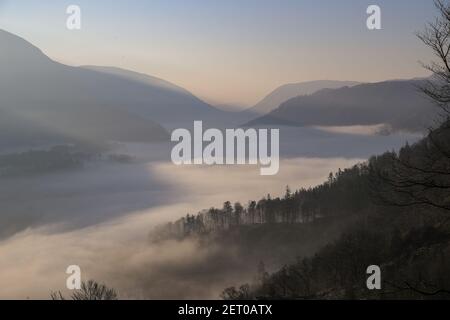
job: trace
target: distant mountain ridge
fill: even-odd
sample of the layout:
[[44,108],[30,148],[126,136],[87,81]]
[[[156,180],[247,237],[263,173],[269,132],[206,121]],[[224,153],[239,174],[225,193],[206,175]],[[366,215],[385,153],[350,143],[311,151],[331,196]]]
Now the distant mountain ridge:
[[116,67],[104,66],[99,66],[87,65],[85,66],[81,66],[81,68],[112,75],[131,81],[137,82],[154,87],[185,94],[193,95],[185,89],[167,81],[150,75],[145,74]]
[[21,38],[4,30],[0,30],[0,113],[0,145],[38,141],[90,140],[148,141],[163,140],[168,141],[168,133],[164,128],[171,128],[195,120],[223,118],[223,113],[197,98],[186,90],[161,79],[117,68],[105,67],[74,67],[61,64],[50,59],[40,49]]
[[264,114],[274,110],[284,102],[292,98],[299,96],[312,94],[322,89],[329,88],[329,89],[340,88],[347,86],[353,86],[361,83],[358,82],[349,81],[318,80],[314,81],[296,83],[286,84],[279,87],[265,97],[253,107],[248,110],[257,114]]
[[337,89],[324,89],[310,95],[300,96],[290,99],[271,112],[248,123],[247,125],[263,125],[320,126],[342,126],[387,124],[395,130],[422,131],[430,125],[437,112],[436,106],[420,92],[420,88],[427,84],[426,80],[414,79],[416,80],[403,80],[387,81],[376,83],[361,84],[351,87],[345,87]]
[[[90,72],[95,72],[111,79],[107,85],[95,87],[99,93],[104,91],[103,97],[107,97],[105,102],[126,105],[127,110],[139,115],[156,121],[169,128],[185,123],[190,123],[194,120],[202,120],[206,121],[211,120],[225,116],[226,112],[217,109],[198,98],[185,89],[169,82],[149,75],[114,67],[84,66],[80,68]],[[119,87],[117,92],[111,93],[110,87]],[[113,78],[116,83],[112,83]]]

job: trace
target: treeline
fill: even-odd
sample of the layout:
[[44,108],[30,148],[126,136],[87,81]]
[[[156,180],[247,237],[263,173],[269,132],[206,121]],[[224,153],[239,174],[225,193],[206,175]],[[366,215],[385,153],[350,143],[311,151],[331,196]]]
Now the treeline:
[[156,240],[172,238],[180,239],[192,235],[197,235],[224,230],[245,225],[272,224],[285,224],[308,223],[324,218],[352,214],[356,212],[364,212],[369,209],[370,205],[368,197],[369,187],[368,181],[369,169],[368,164],[358,164],[351,168],[339,171],[335,174],[330,173],[328,181],[318,186],[307,189],[302,189],[292,192],[288,185],[284,197],[272,198],[270,194],[258,201],[251,201],[244,207],[239,201],[233,204],[229,201],[224,202],[223,208],[211,208],[200,212],[194,215],[189,214],[178,220],[159,227],[151,234]]
[[81,168],[85,164],[92,161],[100,161],[98,160],[117,162],[129,162],[133,159],[127,155],[111,154],[106,154],[109,148],[107,145],[93,145],[81,144],[79,145],[59,145],[48,148],[50,149],[31,150],[20,152],[0,155],[0,177],[5,177],[32,174],[44,173]]
[[[448,126],[450,126],[447,121],[426,138],[411,146],[407,144],[398,152],[387,152],[380,156],[373,156],[368,161],[343,170],[339,169],[336,173],[330,173],[327,181],[320,185],[307,189],[303,188],[292,192],[288,185],[284,196],[273,198],[269,195],[258,201],[250,201],[245,207],[237,201],[233,206],[230,201],[226,201],[222,208],[211,208],[200,212],[194,215],[188,214],[184,217],[159,228],[161,232],[165,231],[169,235],[183,237],[188,235],[228,229],[234,226],[254,224],[297,223],[303,223],[312,222],[318,219],[348,215],[363,215],[380,210],[380,205],[389,206],[408,207],[408,202],[419,201],[413,198],[414,192],[409,192],[405,189],[419,188],[423,203],[415,203],[432,207],[445,209],[448,198],[449,180],[444,171],[448,169],[448,159],[441,150],[450,149],[450,136]],[[430,200],[426,200],[424,191],[429,189],[435,193],[429,195]],[[411,181],[400,181],[400,177],[404,177]],[[389,208],[390,212],[396,208]],[[420,179],[427,180],[422,183]],[[431,198],[436,199],[435,204]],[[384,211],[388,210],[385,206]]]
[[[282,298],[286,299],[321,298],[450,298],[450,275],[447,271],[450,267],[450,121],[448,117],[438,128],[431,130],[427,137],[412,145],[406,145],[397,152],[387,152],[380,156],[372,157],[367,164],[368,174],[364,180],[367,184],[372,209],[347,232],[336,241],[326,246],[313,256],[301,258],[297,263],[283,267],[280,271],[261,277],[257,286],[245,285],[239,288],[227,288],[222,295],[225,299],[257,298]],[[367,290],[366,281],[367,277],[366,268],[370,265],[379,265],[383,272],[383,289],[374,291]],[[356,185],[361,183],[361,178],[353,178]],[[355,200],[359,194],[355,193]]]
[[[290,264],[271,274],[260,268],[256,282],[226,289],[221,296],[225,299],[349,299],[450,298],[450,200],[450,120],[446,120],[439,128],[431,131],[427,137],[413,145],[407,145],[398,152],[388,152],[380,156],[372,157],[366,165],[358,166],[331,178],[329,182],[309,191],[327,203],[321,207],[322,212],[333,213],[323,208],[341,208],[337,212],[352,214],[360,217],[335,241],[327,245],[311,256],[299,257],[296,263]],[[368,290],[366,282],[368,277],[366,270],[369,265],[381,266],[382,274],[382,290]],[[342,188],[348,188],[348,195]]]
[[[225,289],[221,297],[226,300],[259,299],[422,299],[450,298],[450,277],[448,273],[450,266],[450,236],[448,232],[432,226],[415,228],[403,234],[397,227],[391,231],[383,230],[376,231],[361,225],[344,234],[336,241],[326,246],[310,257],[298,257],[297,262],[283,266],[280,270],[270,274],[266,272],[264,268],[259,269],[256,283],[244,284],[238,288],[232,287]],[[381,266],[381,290],[369,290],[366,282],[369,276],[366,271],[370,265]]]

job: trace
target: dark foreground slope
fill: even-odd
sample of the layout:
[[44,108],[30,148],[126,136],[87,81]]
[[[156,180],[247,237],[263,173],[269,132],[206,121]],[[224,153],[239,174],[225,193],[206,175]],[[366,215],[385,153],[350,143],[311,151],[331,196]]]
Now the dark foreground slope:
[[[196,239],[205,247],[222,247],[224,253],[232,247],[234,255],[224,255],[242,262],[241,268],[247,273],[251,268],[260,270],[247,278],[248,284],[228,288],[223,293],[223,298],[230,299],[279,298],[285,299],[332,298],[449,298],[450,278],[446,271],[450,266],[450,227],[448,223],[450,200],[450,161],[447,153],[450,149],[450,129],[448,122],[421,141],[411,146],[407,145],[397,153],[391,152],[372,158],[366,163],[331,174],[328,181],[321,185],[307,190],[303,189],[293,192],[288,189],[284,198],[273,198],[269,196],[257,202],[252,201],[245,207],[238,203],[233,206],[227,201],[221,209],[212,208],[161,227],[151,233],[153,241],[160,242],[169,239],[181,242]],[[379,265],[382,272],[382,290],[369,291],[366,285],[367,275],[366,271],[369,265]],[[225,259],[223,263],[233,265],[234,272],[239,272],[238,266]]]
[[[329,243],[313,255],[300,257],[295,263],[287,264],[278,271],[272,274],[261,272],[254,283],[226,289],[222,296],[227,299],[270,298],[293,299],[367,299],[399,299],[410,298],[419,299],[450,298],[450,276],[448,272],[450,265],[450,227],[448,223],[450,211],[450,143],[450,127],[448,121],[422,141],[412,146],[406,146],[398,153],[388,153],[371,159],[361,174],[351,177],[345,172],[330,183],[330,187],[339,184],[341,179],[349,179],[349,185],[356,186],[360,183],[370,190],[368,199],[365,192],[352,191],[353,199],[342,198],[342,194],[334,192],[326,197],[329,206],[338,208],[342,202],[357,204],[360,196],[365,197],[366,206],[370,211],[355,207],[347,211],[359,216],[338,239]],[[381,267],[382,284],[380,290],[368,290],[366,282],[369,276],[366,271],[371,264]]]

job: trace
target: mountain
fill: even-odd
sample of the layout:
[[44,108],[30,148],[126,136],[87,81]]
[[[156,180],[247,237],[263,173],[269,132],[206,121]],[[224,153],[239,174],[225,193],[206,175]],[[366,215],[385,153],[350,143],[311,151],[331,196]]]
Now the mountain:
[[148,141],[168,139],[168,132],[162,127],[169,128],[196,120],[221,118],[222,112],[210,106],[183,89],[163,80],[137,73],[116,68],[98,67],[74,67],[61,64],[50,59],[39,49],[25,40],[8,32],[0,30],[0,117],[0,145],[41,141],[49,142],[74,139],[91,140]]
[[279,87],[272,92],[263,99],[253,107],[249,109],[251,111],[257,114],[265,114],[277,108],[281,104],[286,101],[292,98],[303,95],[307,95],[312,94],[322,89],[328,88],[333,89],[348,86],[350,87],[359,84],[358,82],[346,81],[339,81],[321,80],[316,81],[306,82],[287,84]]
[[263,124],[301,126],[342,126],[387,124],[394,130],[421,131],[430,125],[437,112],[436,106],[423,95],[419,88],[426,85],[426,80],[415,79],[413,80],[400,80],[358,85],[336,89],[324,89],[310,95],[301,96],[290,99],[268,114],[251,121],[247,125],[259,125]]
[[82,66],[82,68],[108,74],[128,80],[128,81],[137,82],[147,85],[153,88],[159,88],[164,90],[173,91],[173,92],[188,95],[192,95],[188,91],[183,88],[162,79],[145,74],[123,69],[115,67],[99,66],[91,66]]
[[230,117],[229,113],[219,110],[196,97],[185,89],[164,80],[144,74],[136,72],[113,67],[85,66],[80,68],[86,72],[97,74],[107,78],[101,85],[95,83],[97,92],[102,98],[102,103],[115,104],[126,106],[126,110],[134,113],[142,117],[153,119],[165,127],[170,128],[186,125],[192,125],[193,120],[201,120],[209,122],[222,118]]

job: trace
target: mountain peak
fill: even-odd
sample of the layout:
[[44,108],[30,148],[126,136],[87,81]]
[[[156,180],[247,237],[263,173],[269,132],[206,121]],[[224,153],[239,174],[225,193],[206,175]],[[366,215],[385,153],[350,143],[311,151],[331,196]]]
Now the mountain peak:
[[30,66],[36,66],[36,64],[47,63],[52,61],[38,48],[29,42],[22,38],[0,28],[0,62],[4,67],[9,65],[13,68],[26,68]]

